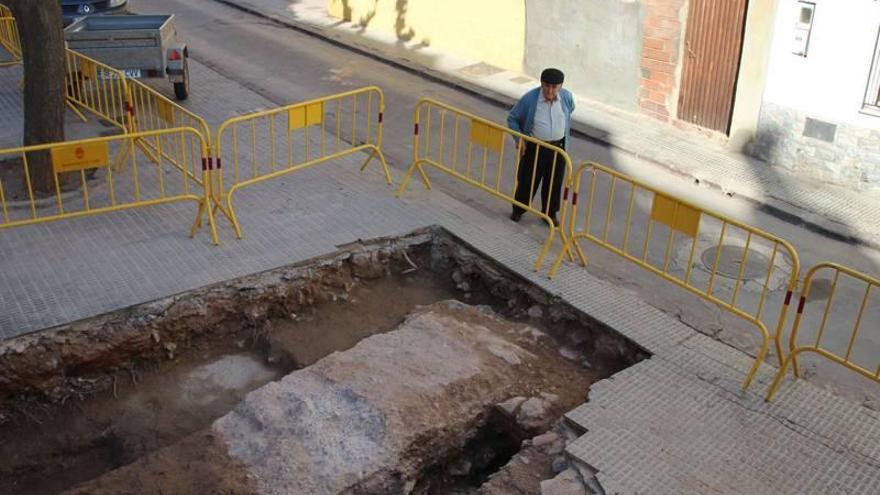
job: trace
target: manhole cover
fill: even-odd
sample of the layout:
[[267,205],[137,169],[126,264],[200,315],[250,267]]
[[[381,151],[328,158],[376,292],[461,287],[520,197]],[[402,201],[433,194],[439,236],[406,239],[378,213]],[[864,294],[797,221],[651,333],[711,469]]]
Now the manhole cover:
[[[717,273],[722,276],[733,279],[739,278],[744,247],[733,245],[722,245],[720,248],[720,256],[718,260]],[[769,258],[763,254],[753,249],[749,249],[745,268],[743,274],[743,279],[748,280],[752,280],[766,277],[769,264]],[[706,269],[711,273],[715,263],[717,247],[713,247],[704,251],[701,256],[702,262]]]

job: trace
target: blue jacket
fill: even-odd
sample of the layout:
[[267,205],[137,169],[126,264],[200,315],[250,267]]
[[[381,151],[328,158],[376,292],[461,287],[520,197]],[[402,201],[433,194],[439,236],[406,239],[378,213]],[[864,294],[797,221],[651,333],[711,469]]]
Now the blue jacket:
[[[507,124],[510,129],[531,136],[534,124],[534,118],[541,88],[539,87],[526,93],[514,106],[508,114]],[[567,152],[570,142],[570,138],[571,116],[575,108],[575,102],[572,93],[565,89],[561,89],[559,96],[563,111],[566,117],[565,138],[565,147]]]

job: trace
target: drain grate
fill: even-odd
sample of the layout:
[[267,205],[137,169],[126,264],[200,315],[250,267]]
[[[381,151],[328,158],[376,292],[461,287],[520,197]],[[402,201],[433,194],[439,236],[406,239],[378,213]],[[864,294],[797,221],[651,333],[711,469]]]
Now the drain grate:
[[[717,268],[717,273],[725,278],[735,279],[739,278],[744,249],[744,246],[732,245],[721,245]],[[743,273],[743,280],[753,280],[766,277],[770,259],[762,253],[750,248]],[[717,247],[712,247],[702,252],[701,259],[704,266],[710,273],[715,265]]]

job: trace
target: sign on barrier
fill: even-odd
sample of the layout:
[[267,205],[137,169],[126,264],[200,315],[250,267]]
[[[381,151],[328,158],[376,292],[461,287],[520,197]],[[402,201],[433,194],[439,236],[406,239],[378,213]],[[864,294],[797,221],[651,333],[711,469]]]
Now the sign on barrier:
[[105,167],[109,165],[109,146],[107,142],[93,142],[68,145],[61,145],[50,149],[53,167],[53,172],[56,174],[67,172],[86,170],[94,168]]
[[214,144],[216,163],[212,188],[214,209],[220,211],[230,220],[238,237],[243,237],[233,204],[233,196],[241,188],[306,169],[325,162],[354,154],[365,153],[369,154],[359,170],[364,170],[373,158],[378,158],[388,185],[393,181],[382,151],[384,102],[384,94],[380,88],[372,86],[329,96],[310,101],[258,112],[229,119],[219,126]]
[[[793,366],[795,376],[800,376],[798,356],[804,353],[813,353],[851,370],[876,382],[880,382],[880,360],[877,355],[876,348],[880,335],[876,322],[880,320],[880,295],[876,289],[880,288],[880,280],[841,265],[826,262],[819,264],[807,271],[789,341],[789,352],[782,364],[766,396],[767,401],[772,400],[787,372],[789,365]],[[804,316],[813,307],[820,309],[811,316],[816,329],[814,338],[807,338],[803,323],[808,319]],[[850,306],[853,311],[842,311],[836,322],[832,322],[831,310],[835,302],[839,304],[856,303],[856,306]],[[836,346],[828,337],[830,322],[842,338]],[[839,301],[844,283],[849,286],[849,294],[853,296],[851,300]],[[864,336],[861,332],[867,315],[867,321],[874,322],[871,328],[874,333]],[[823,284],[826,288],[821,295],[815,294],[819,281],[830,281],[830,285]],[[829,278],[816,278],[821,273],[830,274]],[[839,328],[852,327],[848,332],[839,332]],[[808,302],[824,300],[824,304],[808,304]],[[849,319],[855,314],[855,322]]]
[[[398,197],[404,192],[414,172],[418,171],[425,186],[430,190],[431,184],[422,165],[428,165],[449,175],[466,184],[534,214],[547,222],[549,232],[535,262],[535,270],[539,269],[551,247],[557,231],[567,246],[566,233],[553,222],[555,201],[561,206],[560,225],[565,225],[568,206],[567,196],[571,183],[572,164],[568,154],[562,149],[435,100],[424,98],[417,103],[414,113],[413,161],[398,189]],[[540,209],[517,199],[518,181],[521,177],[528,177],[531,182],[529,190],[534,191],[539,171],[539,159],[541,155],[550,156],[549,183],[561,182],[565,191],[562,198],[554,197],[553,191],[547,195],[551,199]],[[524,151],[527,147],[534,150],[526,160]],[[506,147],[508,140],[513,144]]]
[[[0,184],[1,228],[6,228],[100,214],[109,212],[181,201],[194,201],[199,208],[190,233],[192,237],[201,224],[203,215],[207,214],[213,242],[217,244],[217,235],[209,199],[207,168],[208,149],[200,133],[192,128],[175,128],[106,137],[5,149],[0,149],[0,160],[5,162],[5,170]],[[139,148],[137,143],[145,139],[160,144],[159,162]]]
[[[584,163],[576,170],[572,200],[572,214],[567,226],[569,247],[574,249],[583,265],[587,265],[587,257],[577,241],[587,239],[740,318],[754,325],[758,329],[760,342],[756,358],[743,383],[743,389],[747,389],[769,350],[770,339],[774,339],[777,355],[782,363],[782,332],[793,292],[798,288],[799,258],[794,248],[785,240],[721,214],[704,209],[660,191],[642,182],[596,163]],[[772,334],[763,319],[771,302],[779,307]],[[560,252],[551,269],[550,276],[554,277],[563,259]],[[579,218],[578,198],[583,198],[586,205],[585,214]],[[590,178],[586,195],[581,195],[583,177]]]
[[324,108],[324,101],[302,106],[296,106],[288,110],[288,130],[292,131],[305,128],[309,126],[319,125],[323,122]]

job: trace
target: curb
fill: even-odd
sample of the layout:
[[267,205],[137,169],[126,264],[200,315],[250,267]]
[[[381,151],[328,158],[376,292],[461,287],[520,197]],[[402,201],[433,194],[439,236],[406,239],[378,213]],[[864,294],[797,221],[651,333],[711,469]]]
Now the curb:
[[[398,60],[358,45],[348,43],[346,35],[334,35],[327,29],[310,25],[304,22],[296,22],[283,17],[263,12],[249,6],[239,4],[233,0],[213,0],[229,7],[254,15],[361,55],[464,93],[496,107],[508,109],[515,103],[515,99],[495,91],[419,64]],[[785,222],[831,239],[853,245],[858,245],[880,250],[880,241],[842,232],[807,219],[803,215],[772,204],[765,198],[760,198],[738,194],[736,196],[755,206],[760,211]],[[695,179],[693,175],[680,171],[669,165],[612,142],[605,133],[591,132],[592,126],[584,123],[573,121],[571,127],[571,135],[621,151],[629,155],[664,168],[679,177]],[[701,181],[716,191],[724,191],[720,184],[709,181]],[[795,208],[817,215],[822,214],[791,205]],[[771,197],[777,202],[785,202]]]

